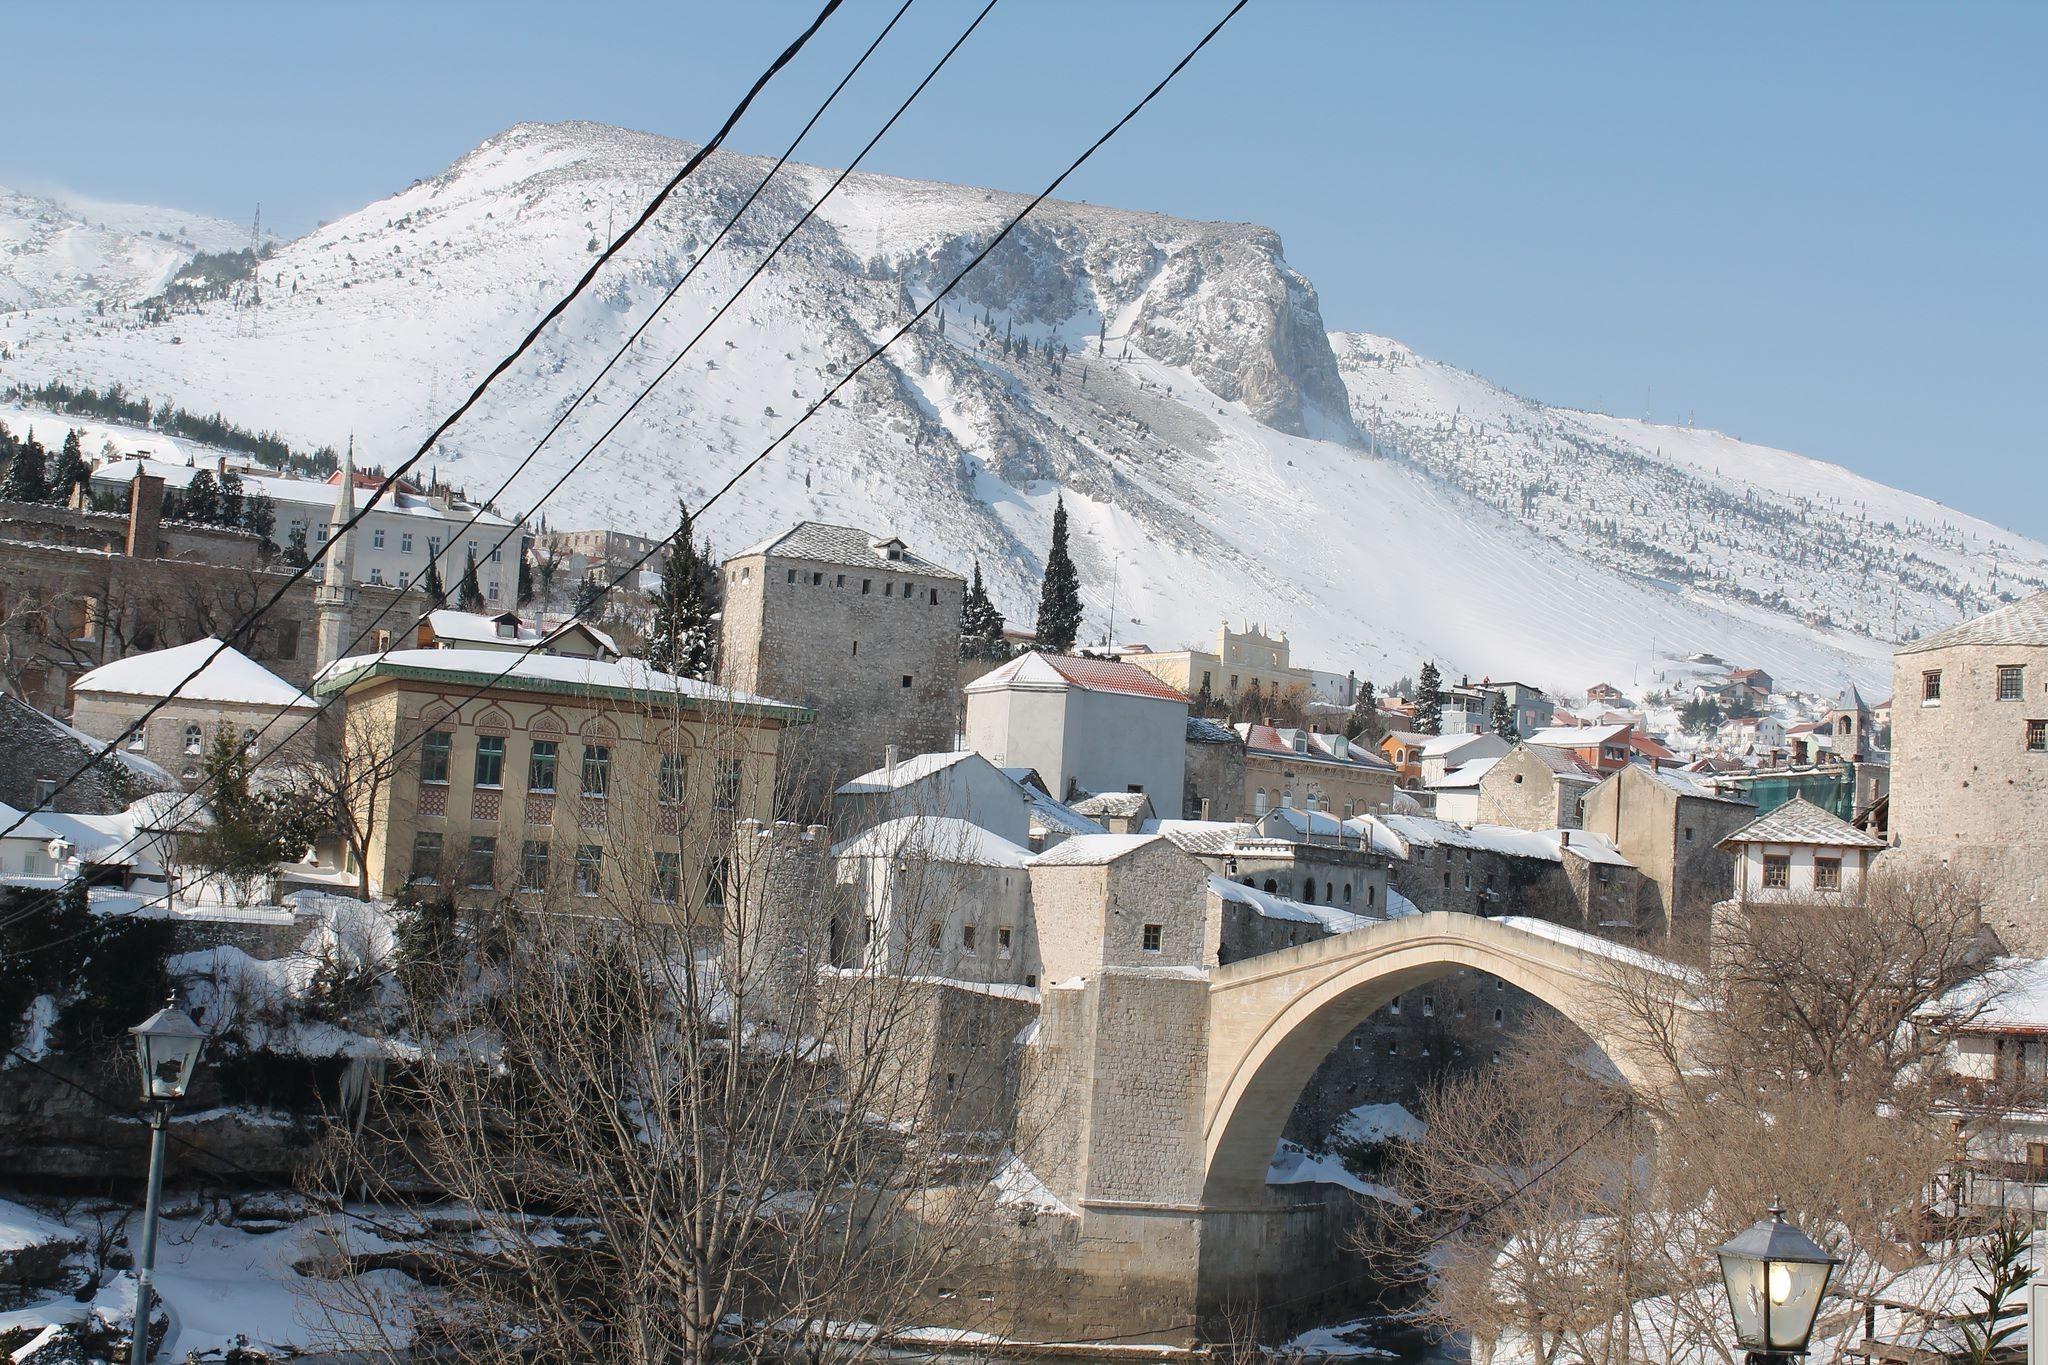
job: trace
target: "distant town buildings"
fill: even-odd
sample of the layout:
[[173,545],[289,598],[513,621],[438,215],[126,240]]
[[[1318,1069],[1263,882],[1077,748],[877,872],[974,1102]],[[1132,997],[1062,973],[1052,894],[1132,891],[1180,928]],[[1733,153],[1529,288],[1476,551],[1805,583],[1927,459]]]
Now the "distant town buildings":
[[1291,665],[1289,643],[1285,632],[1269,636],[1261,625],[1250,625],[1243,631],[1233,631],[1227,621],[1218,627],[1214,651],[1189,649],[1170,651],[1125,650],[1121,657],[1196,700],[1206,697],[1229,703],[1254,690],[1271,702],[1295,692],[1305,697],[1316,684],[1312,672]]

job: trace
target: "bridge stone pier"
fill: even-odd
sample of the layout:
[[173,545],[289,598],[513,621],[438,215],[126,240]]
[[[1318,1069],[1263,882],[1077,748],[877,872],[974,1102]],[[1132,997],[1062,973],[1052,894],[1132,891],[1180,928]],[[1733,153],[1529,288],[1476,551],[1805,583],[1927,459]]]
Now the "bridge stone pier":
[[1017,1150],[1072,1214],[1050,1231],[1045,1297],[1066,1334],[1186,1341],[1223,1313],[1313,1292],[1318,1271],[1355,1272],[1329,1264],[1341,1208],[1296,1188],[1266,1186],[1267,1170],[1288,1117],[1318,1065],[1351,1030],[1395,997],[1462,967],[1490,973],[1542,1000],[1587,1033],[1634,1087],[1655,1089],[1665,1083],[1662,1062],[1631,1044],[1612,1014],[1617,984],[1683,993],[1692,978],[1676,965],[1546,922],[1437,912],[1409,916],[1216,968],[1109,966],[1044,990],[1038,1029],[1027,1050]]

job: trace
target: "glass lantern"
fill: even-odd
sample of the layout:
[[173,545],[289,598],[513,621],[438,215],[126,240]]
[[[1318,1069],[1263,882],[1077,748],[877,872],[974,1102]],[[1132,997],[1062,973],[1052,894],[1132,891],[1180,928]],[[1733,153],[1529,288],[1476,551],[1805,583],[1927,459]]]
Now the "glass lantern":
[[177,1101],[185,1096],[206,1035],[188,1015],[168,1003],[166,1007],[130,1031],[134,1040],[141,1077],[143,1102]]
[[1823,1294],[1838,1260],[1785,1220],[1782,1208],[1772,1205],[1770,1218],[1757,1222],[1716,1249],[1739,1344],[1753,1356],[1776,1357],[1805,1354]]

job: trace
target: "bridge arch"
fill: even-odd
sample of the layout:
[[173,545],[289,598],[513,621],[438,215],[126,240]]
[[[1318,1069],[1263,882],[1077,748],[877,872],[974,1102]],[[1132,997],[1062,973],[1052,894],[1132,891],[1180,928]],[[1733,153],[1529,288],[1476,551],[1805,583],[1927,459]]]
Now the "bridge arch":
[[1585,1032],[1607,1054],[1631,1087],[1658,1090],[1670,1080],[1664,1062],[1640,1047],[1616,1016],[1616,985],[1649,983],[1681,992],[1694,981],[1686,969],[1575,931],[1533,920],[1430,911],[1230,964],[1211,972],[1202,1203],[1210,1208],[1255,1207],[1264,1201],[1267,1170],[1287,1119],[1313,1073],[1344,1036],[1397,996],[1464,967],[1487,972],[1536,997]]

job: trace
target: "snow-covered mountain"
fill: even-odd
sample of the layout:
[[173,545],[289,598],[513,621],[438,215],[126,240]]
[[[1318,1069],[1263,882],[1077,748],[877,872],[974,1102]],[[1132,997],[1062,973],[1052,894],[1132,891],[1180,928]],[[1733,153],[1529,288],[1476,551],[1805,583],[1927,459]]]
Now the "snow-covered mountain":
[[99,202],[73,196],[46,198],[0,187],[0,309],[125,303],[155,293],[198,251],[230,251],[250,245],[250,229],[203,216],[148,206]]
[[[942,313],[903,341],[711,511],[703,527],[728,551],[803,517],[897,530],[942,563],[980,563],[1002,608],[1028,621],[1055,497],[1065,494],[1090,610],[1086,636],[1101,639],[1114,606],[1116,639],[1170,647],[1209,637],[1224,616],[1290,631],[1300,663],[1391,678],[1434,656],[1452,671],[1516,676],[1559,689],[1652,676],[1652,657],[1707,649],[1818,689],[1850,679],[1883,690],[1888,648],[1866,632],[1803,622],[1816,591],[1800,579],[1845,568],[1798,561],[1788,524],[1778,586],[1790,610],[1634,562],[1508,503],[1424,440],[1432,401],[1465,423],[1454,388],[1418,387],[1396,441],[1392,397],[1375,386],[1374,339],[1326,335],[1313,286],[1288,267],[1271,230],[1051,202],[965,282]],[[0,380],[107,383],[280,433],[297,445],[337,444],[352,432],[369,461],[399,459],[569,283],[691,150],[684,143],[595,125],[513,127],[436,176],[277,250],[253,289],[148,323],[140,312],[47,307],[6,319]],[[666,531],[680,496],[698,504],[967,260],[1023,201],[994,191],[857,174],[545,509],[551,523]],[[444,445],[438,464],[476,495],[494,489],[768,169],[759,158],[714,157]],[[834,173],[793,166],[776,181],[622,365],[498,502],[529,508],[713,312]],[[2010,536],[1997,562],[1971,545],[1999,533],[1927,503],[1925,520],[1958,527],[1937,591],[1976,598],[2048,563],[2048,548]],[[1768,471],[1773,507],[1807,505],[1843,522],[1828,497],[1905,497],[1788,455],[1807,484],[1752,454],[1721,478]],[[1636,495],[1712,485],[1711,450],[1669,440]],[[1619,488],[1634,424],[1570,414],[1614,449],[1584,463],[1584,478]],[[1914,528],[1854,523],[1843,534],[1868,564],[1921,545]],[[1916,598],[1914,623],[1954,620]],[[1547,412],[1494,391],[1502,410]]]

